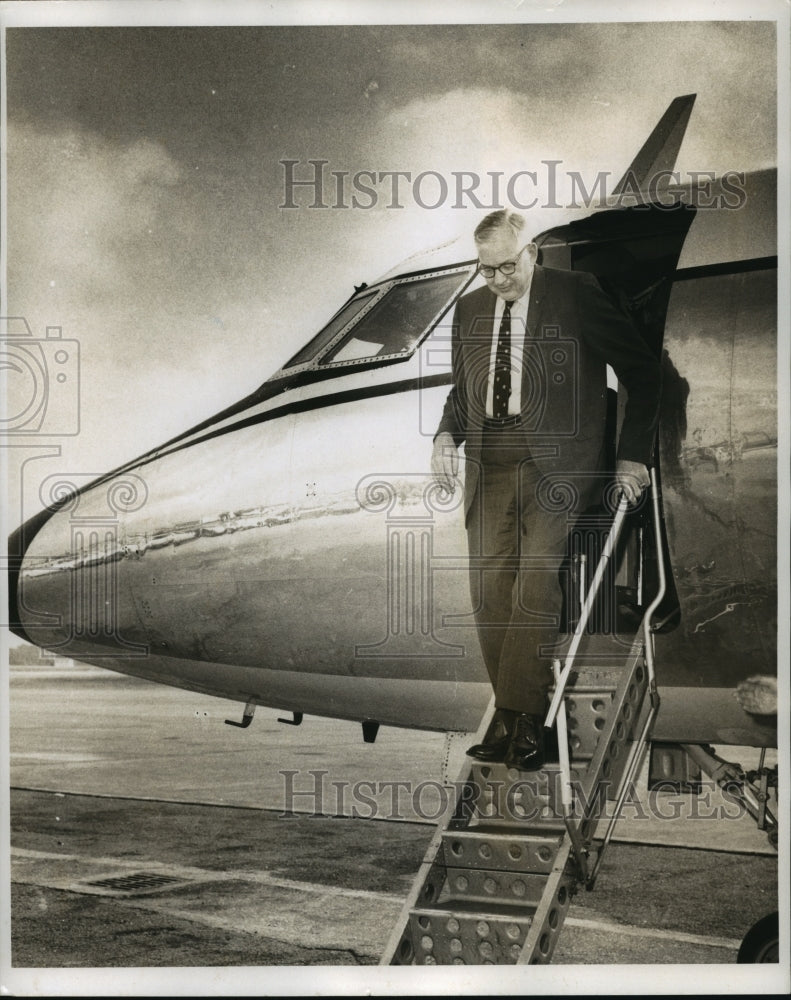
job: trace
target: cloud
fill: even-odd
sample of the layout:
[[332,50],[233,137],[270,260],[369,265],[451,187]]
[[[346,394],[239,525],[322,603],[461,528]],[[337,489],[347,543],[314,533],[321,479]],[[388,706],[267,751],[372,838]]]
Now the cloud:
[[86,305],[98,309],[110,299],[117,301],[139,291],[130,287],[129,274],[130,246],[139,252],[159,222],[164,195],[179,182],[180,169],[160,145],[146,138],[121,147],[97,136],[71,129],[48,133],[27,125],[8,125],[9,220],[9,290],[20,309],[48,314],[70,312]]
[[377,144],[383,138],[387,146],[407,154],[415,166],[422,160],[426,169],[517,169],[563,152],[564,140],[570,138],[569,128],[558,119],[551,102],[538,103],[529,96],[502,88],[456,88],[438,96],[419,98],[389,112],[382,124],[383,136],[377,136]]
[[[109,468],[197,422],[243,393],[216,380],[217,365],[224,353],[206,304],[217,291],[184,261],[205,255],[207,240],[184,171],[163,145],[148,138],[122,142],[77,129],[35,127],[29,124],[8,123],[9,219],[8,311],[26,317],[35,338],[42,338],[46,325],[61,325],[64,337],[78,340],[80,347],[80,434],[61,442],[63,466],[78,471],[96,472]],[[209,345],[207,350],[196,349],[196,342]],[[230,369],[236,359],[225,356]]]

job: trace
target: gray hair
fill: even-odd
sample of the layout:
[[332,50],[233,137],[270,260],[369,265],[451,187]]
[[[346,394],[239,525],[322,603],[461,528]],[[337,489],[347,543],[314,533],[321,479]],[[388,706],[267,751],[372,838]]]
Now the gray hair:
[[512,209],[502,209],[489,214],[479,223],[474,232],[474,239],[476,243],[485,243],[498,231],[508,228],[518,238],[526,224],[524,216]]

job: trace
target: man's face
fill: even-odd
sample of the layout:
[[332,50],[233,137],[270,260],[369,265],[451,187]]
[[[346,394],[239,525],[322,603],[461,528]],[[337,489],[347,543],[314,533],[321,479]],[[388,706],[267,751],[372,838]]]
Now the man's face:
[[486,242],[477,244],[480,265],[493,267],[510,262],[516,261],[516,269],[512,275],[506,275],[496,269],[492,277],[483,276],[489,288],[497,295],[507,300],[514,300],[520,298],[528,288],[536,257],[535,247],[531,244],[519,255],[524,245],[520,243],[509,226],[492,232]]

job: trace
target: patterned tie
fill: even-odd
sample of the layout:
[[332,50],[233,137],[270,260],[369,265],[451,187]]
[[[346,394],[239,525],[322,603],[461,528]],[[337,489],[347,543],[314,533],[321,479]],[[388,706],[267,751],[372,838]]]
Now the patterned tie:
[[510,347],[511,325],[511,302],[506,301],[500,325],[496,350],[493,389],[493,419],[502,420],[508,416],[508,408],[511,391],[511,351]]

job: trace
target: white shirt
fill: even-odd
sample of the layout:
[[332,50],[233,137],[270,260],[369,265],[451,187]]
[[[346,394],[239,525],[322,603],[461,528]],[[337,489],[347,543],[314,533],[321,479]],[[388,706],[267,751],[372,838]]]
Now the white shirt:
[[[511,389],[508,405],[508,416],[515,416],[521,414],[522,367],[527,315],[530,292],[530,284],[523,295],[511,304]],[[505,300],[497,295],[496,300],[486,397],[486,414],[490,419],[493,415],[493,391],[497,344],[501,319],[504,311]]]

